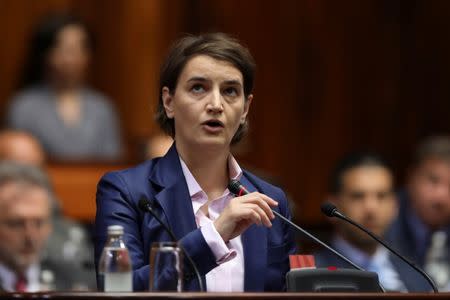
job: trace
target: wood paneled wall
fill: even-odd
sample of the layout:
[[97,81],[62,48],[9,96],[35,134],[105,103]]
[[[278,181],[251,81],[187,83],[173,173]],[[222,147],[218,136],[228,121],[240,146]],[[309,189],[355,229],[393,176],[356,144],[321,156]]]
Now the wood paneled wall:
[[217,30],[231,33],[243,41],[254,55],[258,65],[254,100],[251,113],[251,132],[238,154],[245,165],[277,178],[289,193],[296,204],[296,215],[300,221],[311,224],[321,222],[318,206],[326,197],[328,174],[336,159],[346,152],[357,149],[373,149],[388,157],[395,167],[400,182],[408,162],[408,156],[416,142],[425,135],[450,132],[450,1],[356,0],[285,0],[281,1],[257,0],[106,0],[86,1],[64,0],[1,0],[0,5],[0,107],[4,108],[17,83],[26,48],[26,42],[33,24],[49,11],[61,10],[72,11],[86,18],[97,38],[97,47],[91,75],[93,85],[107,93],[114,100],[122,120],[125,135],[132,145],[155,132],[152,111],[157,99],[157,79],[160,62],[170,42],[183,33],[194,33]]

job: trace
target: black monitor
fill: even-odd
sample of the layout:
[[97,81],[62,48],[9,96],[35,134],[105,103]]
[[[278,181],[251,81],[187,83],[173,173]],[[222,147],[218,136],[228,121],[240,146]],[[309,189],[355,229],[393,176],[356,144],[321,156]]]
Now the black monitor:
[[377,274],[373,272],[363,271],[352,269],[341,269],[331,270],[323,268],[315,269],[302,268],[300,269],[294,269],[288,272],[286,276],[287,288],[287,292],[382,292],[379,282]]

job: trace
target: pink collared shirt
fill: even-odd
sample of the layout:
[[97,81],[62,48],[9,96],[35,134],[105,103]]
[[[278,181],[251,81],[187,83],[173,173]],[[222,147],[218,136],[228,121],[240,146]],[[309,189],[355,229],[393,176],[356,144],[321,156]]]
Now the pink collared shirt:
[[[208,198],[180,156],[181,165],[183,173],[186,180],[192,202],[196,223],[200,228],[204,238],[216,258],[216,261],[219,265],[206,274],[206,279],[207,291],[224,292],[240,292],[244,291],[244,256],[241,237],[239,236],[225,243],[215,228],[213,223],[234,196],[227,188],[220,197],[211,201],[208,207],[209,218],[199,209],[208,202]],[[230,155],[228,163],[230,179],[239,179],[242,175],[242,171],[235,159]]]

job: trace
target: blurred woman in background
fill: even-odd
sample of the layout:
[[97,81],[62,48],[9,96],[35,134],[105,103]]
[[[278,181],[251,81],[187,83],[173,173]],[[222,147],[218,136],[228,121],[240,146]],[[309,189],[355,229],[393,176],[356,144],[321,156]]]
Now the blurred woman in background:
[[85,81],[92,50],[92,39],[86,26],[82,21],[72,16],[64,15],[56,15],[45,19],[36,29],[33,36],[27,61],[25,67],[20,91],[11,101],[7,117],[8,126],[17,129],[26,130],[38,138],[51,158],[58,160],[111,160],[118,159],[122,153],[118,118],[108,98],[85,85]]

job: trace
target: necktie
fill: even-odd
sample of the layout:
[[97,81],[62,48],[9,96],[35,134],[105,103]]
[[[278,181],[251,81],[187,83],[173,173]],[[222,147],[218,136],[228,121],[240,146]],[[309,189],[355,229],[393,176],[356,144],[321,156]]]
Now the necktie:
[[27,285],[27,281],[26,277],[22,274],[17,274],[17,280],[15,286],[15,291],[18,292],[26,292]]

